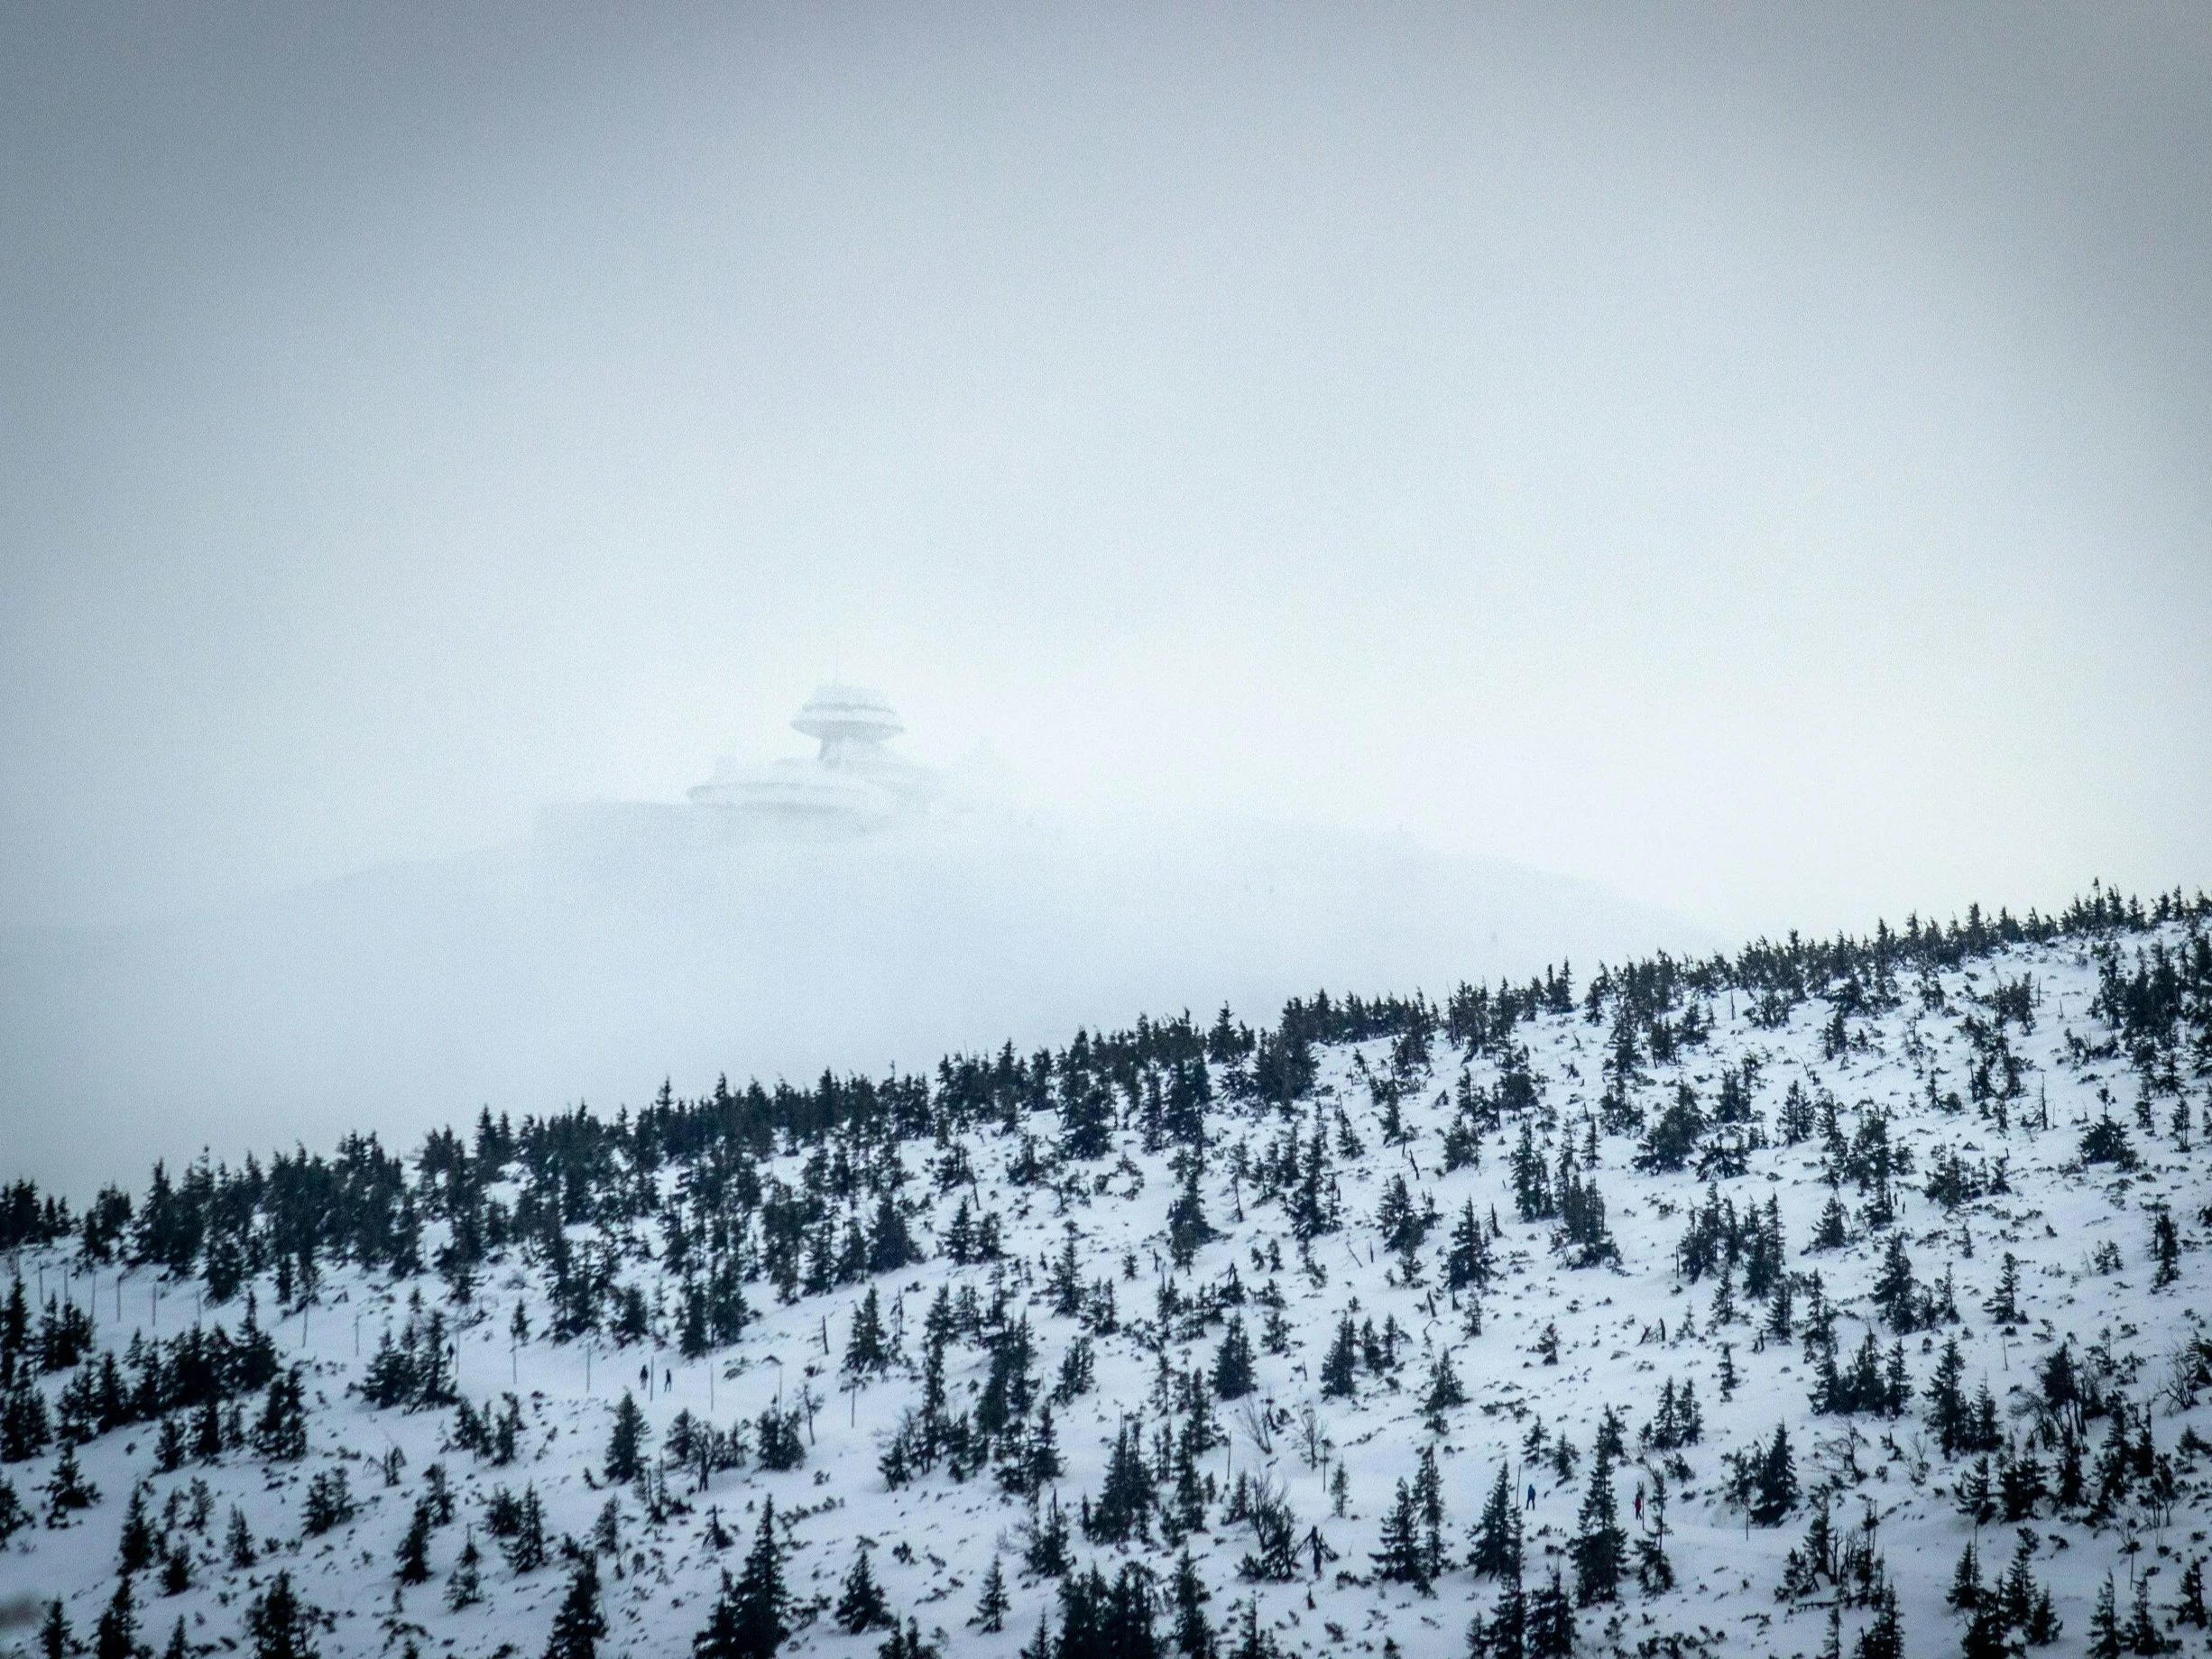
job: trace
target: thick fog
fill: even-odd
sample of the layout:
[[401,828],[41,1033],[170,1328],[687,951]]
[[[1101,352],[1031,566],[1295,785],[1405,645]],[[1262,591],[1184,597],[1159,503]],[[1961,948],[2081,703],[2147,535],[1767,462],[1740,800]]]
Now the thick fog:
[[[2089,881],[2197,887],[2212,857],[2212,18],[2200,7],[1140,8],[382,6],[348,12],[247,5],[13,9],[0,25],[0,1097],[9,1166],[81,1175],[84,1125],[233,1148],[269,1129],[644,1095],[659,1075],[928,1063],[945,1040],[1032,1035],[1304,984],[1501,971],[1569,954],[2063,899]],[[678,801],[721,752],[796,753],[784,723],[813,685],[843,677],[885,687],[939,763],[987,746],[1020,785],[1027,848],[878,854],[861,884],[908,944],[774,910],[763,869],[648,873],[615,905],[531,832],[541,806],[581,799]],[[1298,904],[1243,908],[1221,889],[1265,851],[1316,861]],[[608,976],[650,961],[703,963],[677,1009]],[[833,1018],[772,973],[779,953],[853,987]]]

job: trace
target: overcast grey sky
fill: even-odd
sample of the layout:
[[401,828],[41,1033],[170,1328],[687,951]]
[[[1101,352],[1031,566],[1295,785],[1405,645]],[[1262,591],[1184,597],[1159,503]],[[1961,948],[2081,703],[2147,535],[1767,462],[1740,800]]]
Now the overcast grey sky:
[[2212,873],[2212,9],[2174,7],[960,7],[617,8],[437,5],[8,7],[0,55],[0,920],[122,918],[516,835],[544,799],[677,796],[723,749],[784,750],[783,719],[832,664],[892,691],[926,754],[991,742],[1048,801],[1221,805],[1384,829],[1599,880],[1729,931],[1848,925],[1973,899],[2051,904],[2097,875],[2148,889]]

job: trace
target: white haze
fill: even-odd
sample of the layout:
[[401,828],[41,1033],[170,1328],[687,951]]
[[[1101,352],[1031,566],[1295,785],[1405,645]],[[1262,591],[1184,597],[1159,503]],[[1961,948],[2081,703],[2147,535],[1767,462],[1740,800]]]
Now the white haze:
[[152,1157],[331,1142],[346,1130],[375,1130],[395,1146],[474,1114],[643,1103],[665,1076],[686,1097],[708,1092],[720,1074],[809,1083],[821,1069],[928,1072],[945,1052],[1064,1045],[1079,1026],[1127,1028],[1140,1012],[1210,1019],[1224,1000],[1254,1023],[1313,990],[1447,993],[1462,977],[1527,976],[1549,964],[1711,945],[1699,929],[1584,884],[1387,840],[1264,822],[1058,821],[995,812],[929,821],[854,840],[703,845],[644,826],[580,834],[552,826],[525,843],[447,862],[383,869],[183,922],[27,936],[0,989],[12,1018],[0,1081],[9,1098],[61,1109],[23,1114],[9,1161],[70,1191],[137,1176]]
[[[1039,873],[1028,937],[1143,937],[1046,993],[969,949],[955,980],[768,1018],[732,1002],[708,1052],[626,997],[558,982],[562,1040],[510,1017],[521,984],[467,982],[482,1041],[439,1046],[452,962],[541,970],[496,918],[539,806],[580,798],[677,800],[722,749],[778,752],[796,700],[836,671],[889,689],[926,758],[992,744],[1064,824],[1134,814],[1209,871],[1226,856],[1202,823],[1297,823],[1360,869],[1404,835],[1455,895],[1561,871],[1615,917],[1683,915],[1673,938],[1839,928],[1981,902],[2053,906],[2098,876],[2137,889],[2201,883],[2212,856],[2212,14],[2202,7],[651,7],[396,5],[345,10],[246,5],[13,8],[0,22],[0,1115],[8,1166],[102,1121],[235,1147],[283,1111],[326,1128],[370,1101],[393,1127],[461,1104],[636,1097],[659,1074],[930,1061],[945,1032],[982,1041],[1376,975],[1430,987],[1483,968],[1480,917],[1402,890],[1322,910],[1293,938],[1222,918],[1220,947],[1182,947],[1165,898],[1065,870]],[[705,923],[672,902],[608,923],[610,963]],[[1516,970],[1585,948],[1566,900],[1516,935]],[[989,861],[937,871],[942,905],[988,912]],[[311,918],[405,888],[351,944]],[[1400,956],[1361,954],[1353,930],[1398,914]]]

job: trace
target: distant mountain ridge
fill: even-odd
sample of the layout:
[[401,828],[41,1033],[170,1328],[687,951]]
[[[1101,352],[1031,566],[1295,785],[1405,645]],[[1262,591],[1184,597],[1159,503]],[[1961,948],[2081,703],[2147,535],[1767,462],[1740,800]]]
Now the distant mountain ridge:
[[180,920],[122,928],[14,935],[0,967],[0,1087],[19,1119],[10,1158],[46,1181],[87,1190],[161,1152],[180,1161],[204,1146],[331,1144],[340,1133],[371,1127],[401,1142],[484,1104],[520,1114],[583,1099],[608,1107],[647,1098],[665,1075],[688,1093],[732,1078],[924,1065],[951,1049],[1064,1041],[1079,1027],[1230,1004],[1255,1018],[1315,988],[1449,991],[1456,982],[1715,943],[1694,925],[1584,882],[1350,832],[1255,821],[1060,820],[970,812],[850,839],[703,842],[686,832],[686,806],[555,814],[529,842],[447,861],[382,868]]

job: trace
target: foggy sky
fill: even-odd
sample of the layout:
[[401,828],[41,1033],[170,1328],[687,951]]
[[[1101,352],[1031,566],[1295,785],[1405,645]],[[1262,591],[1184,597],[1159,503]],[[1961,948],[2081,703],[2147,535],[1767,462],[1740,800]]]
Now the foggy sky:
[[1984,901],[2051,905],[2097,876],[2139,888],[2201,883],[2212,862],[2212,14],[2200,7],[1599,8],[580,8],[9,7],[0,59],[0,922],[117,921],[513,837],[548,799],[679,797],[721,751],[792,752],[782,721],[833,668],[892,692],[926,758],[989,742],[1048,802],[1251,810],[1380,830],[1593,879],[1732,932],[1845,926]]

